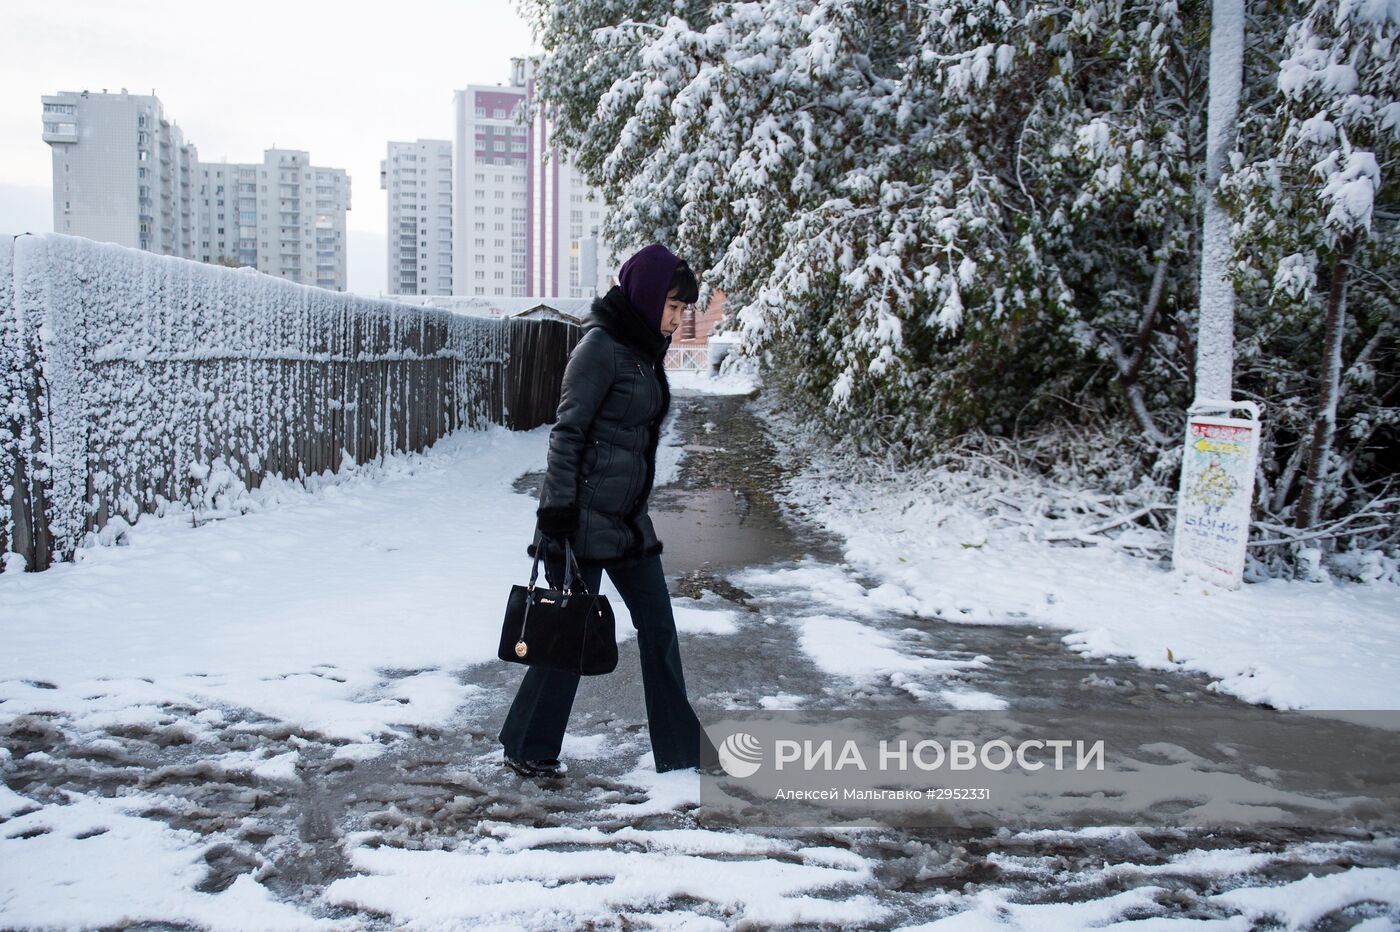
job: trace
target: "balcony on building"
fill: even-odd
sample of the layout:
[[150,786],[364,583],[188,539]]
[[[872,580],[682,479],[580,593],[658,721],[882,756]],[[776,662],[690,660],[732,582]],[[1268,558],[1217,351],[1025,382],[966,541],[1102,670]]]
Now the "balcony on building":
[[45,142],[74,143],[78,142],[78,136],[76,122],[69,120],[53,120],[45,119],[43,123],[43,133],[42,137]]

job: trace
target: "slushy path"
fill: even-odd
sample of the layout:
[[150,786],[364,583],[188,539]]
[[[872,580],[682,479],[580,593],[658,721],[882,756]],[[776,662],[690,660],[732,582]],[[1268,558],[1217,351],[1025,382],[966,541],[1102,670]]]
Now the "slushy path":
[[[1232,835],[1124,828],[1035,832],[719,829],[705,825],[695,774],[653,772],[631,621],[615,591],[622,656],[616,673],[582,682],[563,753],[572,770],[567,782],[539,786],[503,769],[495,736],[523,669],[493,659],[506,592],[528,574],[527,544],[548,430],[456,435],[426,453],[314,491],[266,489],[250,512],[192,527],[188,517],[142,522],[129,543],[48,573],[0,579],[0,610],[10,639],[0,665],[0,928],[141,926],[160,929],[827,928],[1074,929],[1151,917],[1246,930],[1274,920],[1300,928],[1388,928],[1400,905],[1400,849],[1395,838],[1297,831]],[[921,619],[901,610],[901,595],[845,565],[839,541],[779,509],[773,494],[786,477],[745,397],[676,391],[652,505],[682,637],[687,683],[700,715],[731,709],[1094,707],[1161,712],[1207,707],[1237,717],[1242,729],[1262,711],[1207,690],[1204,679],[1082,658],[1030,617],[971,627]]]

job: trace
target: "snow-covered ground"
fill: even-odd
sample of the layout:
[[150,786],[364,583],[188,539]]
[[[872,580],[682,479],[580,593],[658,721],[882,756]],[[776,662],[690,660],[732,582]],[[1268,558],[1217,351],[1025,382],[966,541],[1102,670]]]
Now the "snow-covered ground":
[[962,477],[872,469],[858,479],[825,447],[807,442],[788,419],[771,407],[760,406],[787,456],[802,465],[785,488],[785,503],[843,538],[846,559],[883,584],[878,591],[883,602],[912,614],[962,624],[1032,621],[1064,629],[1063,643],[1091,658],[1128,658],[1150,669],[1193,671],[1212,677],[1214,688],[1248,701],[1285,709],[1400,709],[1400,586],[1385,582],[1267,580],[1229,591],[1120,550],[1052,543],[1033,525],[1009,525],[992,517],[986,499],[994,494],[1015,502],[1019,490],[970,483]]
[[[0,573],[0,617],[5,618],[5,649],[0,655],[0,696],[6,716],[38,711],[71,715],[76,728],[161,721],[160,703],[242,707],[324,737],[370,743],[345,754],[372,752],[374,739],[446,722],[474,691],[444,671],[494,661],[507,581],[526,583],[530,564],[525,549],[533,534],[535,499],[511,489],[517,476],[542,467],[550,425],[519,433],[494,425],[485,431],[452,433],[421,454],[402,454],[310,478],[304,485],[273,478],[227,505],[223,518],[194,524],[188,511],[144,517],[125,531],[125,545],[80,548],[77,559],[41,573]],[[658,452],[656,486],[674,481],[682,453],[669,418]],[[713,611],[692,611],[676,606],[680,630],[722,624]],[[617,608],[619,638],[635,635],[625,606],[605,576],[602,588]],[[380,669],[424,670],[386,682]],[[740,382],[715,382],[711,389],[731,393]]]
[[[459,431],[422,454],[404,454],[297,485],[272,481],[196,528],[187,512],[143,517],[121,544],[82,550],[80,560],[37,574],[0,574],[0,727],[0,774],[54,768],[41,793],[0,787],[0,927],[82,929],[151,921],[222,930],[564,928],[587,923],[691,930],[824,923],[859,929],[893,924],[884,878],[893,870],[917,891],[904,897],[938,920],[914,929],[1253,928],[1269,916],[1298,929],[1342,906],[1365,929],[1395,928],[1400,914],[1400,848],[1393,839],[1294,841],[1202,850],[1191,837],[1121,828],[1000,834],[991,853],[836,828],[808,836],[704,829],[687,812],[700,802],[694,772],[655,773],[644,744],[613,742],[612,733],[570,733],[563,752],[585,775],[571,795],[509,791],[494,760],[443,755],[421,774],[394,758],[420,728],[447,731],[485,690],[469,681],[494,655],[505,581],[524,581],[535,501],[512,484],[543,463],[548,426],[527,433]],[[1396,693],[1377,668],[1395,657],[1378,615],[1396,607],[1391,589],[1281,584],[1208,595],[1137,560],[1001,539],[952,504],[920,501],[913,488],[841,487],[812,472],[795,479],[795,502],[846,536],[849,562],[886,583],[866,590],[842,566],[804,560],[732,573],[746,587],[807,595],[791,619],[797,647],[823,675],[857,678],[876,674],[918,696],[967,708],[998,708],[999,698],[951,682],[986,666],[991,657],[913,657],[874,622],[900,610],[969,622],[1029,618],[1067,627],[1074,645],[1156,661],[1163,648],[1237,692],[1251,678],[1220,664],[1255,649],[1231,639],[1270,632],[1250,660],[1269,699],[1290,685],[1314,707],[1393,702]],[[674,601],[679,627],[693,637],[733,638],[736,651],[764,620],[715,600]],[[317,830],[318,783],[361,773],[367,829]],[[1304,646],[1280,647],[1280,632],[1301,639],[1303,615],[1337,618],[1301,667],[1278,673]],[[325,883],[291,881],[272,867],[322,858],[340,865]],[[673,388],[744,394],[753,382],[672,374]],[[683,453],[672,420],[662,441],[657,483],[675,481]],[[991,869],[1000,881],[940,892],[931,877]],[[1075,902],[1021,902],[1026,884],[1074,891]],[[588,763],[621,758],[621,774],[587,777]],[[614,596],[620,639],[634,636],[623,602]],[[775,683],[760,707],[785,707],[790,697]],[[1172,898],[1185,896],[1196,917],[1173,916]],[[1354,643],[1338,634],[1339,624],[1372,639]],[[918,685],[946,677],[950,688],[934,692]]]

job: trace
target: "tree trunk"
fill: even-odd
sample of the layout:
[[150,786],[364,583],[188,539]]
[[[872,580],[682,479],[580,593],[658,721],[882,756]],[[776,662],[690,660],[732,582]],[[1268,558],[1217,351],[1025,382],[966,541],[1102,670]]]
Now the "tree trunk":
[[1116,338],[1108,338],[1114,352],[1116,379],[1124,393],[1132,413],[1148,441],[1159,445],[1169,443],[1169,438],[1156,425],[1147,406],[1138,377],[1146,360],[1153,331],[1157,322],[1170,256],[1168,250],[1171,238],[1171,230],[1164,231],[1160,254],[1134,342],[1131,357],[1125,353],[1121,344]]
[[1326,469],[1335,433],[1338,401],[1340,392],[1341,356],[1345,325],[1348,261],[1357,244],[1355,236],[1347,236],[1342,242],[1341,251],[1333,262],[1328,298],[1318,409],[1315,419],[1307,474],[1295,517],[1295,526],[1301,529],[1313,528],[1318,523],[1325,494]]

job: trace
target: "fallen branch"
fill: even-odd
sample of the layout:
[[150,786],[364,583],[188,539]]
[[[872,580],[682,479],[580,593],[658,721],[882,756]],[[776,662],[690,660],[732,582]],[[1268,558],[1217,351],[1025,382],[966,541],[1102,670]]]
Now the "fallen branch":
[[1333,527],[1294,537],[1284,537],[1258,541],[1251,541],[1247,543],[1247,547],[1258,547],[1282,545],[1317,539],[1333,539],[1376,531],[1390,530],[1391,526],[1387,524],[1383,524],[1343,530]]
[[[1155,503],[1143,507],[1133,512],[1089,528],[1082,528],[1069,531],[1047,533],[1043,538],[1048,541],[1061,540],[1084,540],[1102,532],[1125,523],[1132,522],[1154,511],[1161,510],[1170,510],[1174,506],[1167,504]],[[1092,539],[1086,541],[1093,543]]]

